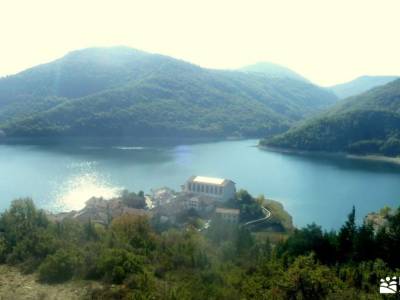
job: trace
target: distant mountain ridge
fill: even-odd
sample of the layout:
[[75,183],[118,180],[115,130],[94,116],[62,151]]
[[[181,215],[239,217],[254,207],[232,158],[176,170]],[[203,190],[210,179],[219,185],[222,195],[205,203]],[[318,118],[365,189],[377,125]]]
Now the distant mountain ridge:
[[373,88],[379,86],[384,85],[398,78],[398,76],[361,76],[348,82],[331,86],[330,89],[341,99],[360,94]]
[[284,131],[292,124],[335,103],[337,99],[333,93],[309,83],[287,78],[271,78],[262,74],[207,69],[163,55],[148,53],[125,47],[113,47],[109,48],[92,48],[74,51],[55,61],[32,68],[17,74],[0,79],[0,129],[8,136],[56,136],[95,135],[174,136],[262,136]]
[[282,148],[317,151],[342,152],[346,152],[360,154],[380,154],[390,156],[396,156],[400,155],[400,78],[383,86],[377,87],[369,91],[359,95],[351,97],[339,103],[327,111],[291,129],[287,132],[269,139],[265,139],[260,143],[263,145]]
[[243,67],[238,70],[240,70],[246,72],[260,73],[273,78],[287,78],[294,79],[306,82],[310,82],[310,81],[298,73],[286,67],[282,66],[281,65],[269,62],[261,62],[254,64]]

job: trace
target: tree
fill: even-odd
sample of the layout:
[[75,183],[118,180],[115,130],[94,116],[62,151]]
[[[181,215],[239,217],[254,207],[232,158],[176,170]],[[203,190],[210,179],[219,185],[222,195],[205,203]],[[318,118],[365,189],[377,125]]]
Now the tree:
[[339,247],[338,252],[340,261],[345,261],[353,259],[354,255],[355,238],[357,231],[357,227],[355,223],[355,207],[353,206],[352,210],[348,216],[348,219],[339,231],[338,238]]
[[103,276],[105,280],[115,283],[122,283],[125,278],[131,274],[143,273],[143,264],[139,257],[128,251],[124,249],[108,249],[103,252],[100,258],[98,264],[99,273]]
[[144,254],[148,254],[155,249],[155,245],[156,241],[154,232],[150,225],[148,217],[139,215],[127,214],[126,214],[114,219],[111,225],[111,229],[120,240],[128,243],[138,252]]
[[45,256],[55,251],[55,239],[49,231],[49,222],[43,211],[37,210],[31,198],[19,199],[13,201],[9,210],[5,211],[0,218],[0,234],[2,241],[2,245],[3,251],[2,256],[7,262],[15,264],[22,262],[28,262],[26,271],[31,271],[31,269],[36,267]]
[[12,201],[10,209],[4,212],[1,217],[0,222],[0,232],[3,232],[5,239],[9,243],[11,247],[15,246],[18,242],[22,240],[27,236],[28,236],[38,228],[47,228],[49,223],[47,218],[43,211],[37,210],[31,198],[23,198]]
[[317,263],[314,256],[311,254],[307,256],[299,256],[288,269],[281,281],[281,287],[286,295],[285,299],[316,299],[314,300],[325,299],[327,295],[337,290],[340,286],[340,282],[333,272],[326,266],[321,265]]
[[374,230],[372,224],[364,224],[358,228],[354,242],[354,259],[358,261],[366,261],[371,260],[377,257],[377,248],[378,246],[375,241]]
[[394,251],[393,253],[393,249],[400,249],[400,206],[395,212],[394,214],[389,216],[388,218],[389,224],[388,223],[387,241],[386,243],[389,250],[389,253],[388,262],[390,262],[391,266],[395,267],[400,268],[400,258]]
[[238,255],[241,256],[246,253],[249,253],[251,248],[254,246],[254,240],[252,236],[250,231],[245,227],[239,227],[236,242],[236,246]]
[[98,240],[99,237],[96,230],[95,226],[92,222],[90,217],[87,222],[84,225],[84,236],[87,241],[96,240]]
[[80,256],[78,252],[71,250],[60,249],[52,255],[48,256],[40,266],[39,269],[39,279],[44,282],[53,283],[57,283],[66,281],[72,278],[80,264]]

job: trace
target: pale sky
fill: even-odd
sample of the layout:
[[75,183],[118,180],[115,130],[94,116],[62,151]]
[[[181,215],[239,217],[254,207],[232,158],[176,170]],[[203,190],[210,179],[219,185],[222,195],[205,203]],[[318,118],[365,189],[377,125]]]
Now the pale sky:
[[235,68],[261,61],[268,61],[284,65],[298,72],[318,84],[329,85],[347,81],[361,75],[400,75],[400,0],[249,0],[245,1],[225,0],[147,0],[143,1],[65,0],[0,0],[0,76],[16,73],[26,68],[58,58],[70,51],[86,47],[124,45],[143,50],[173,56],[208,68]]

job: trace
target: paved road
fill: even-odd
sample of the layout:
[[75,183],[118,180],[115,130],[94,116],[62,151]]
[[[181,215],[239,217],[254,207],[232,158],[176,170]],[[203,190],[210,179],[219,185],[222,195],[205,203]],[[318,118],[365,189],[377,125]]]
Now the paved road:
[[271,216],[271,212],[263,206],[262,208],[265,216],[262,218],[250,221],[244,224],[246,226],[255,224],[260,223],[265,221]]
[[[263,206],[262,209],[263,209],[264,217],[262,218],[250,221],[244,224],[244,226],[252,225],[254,224],[261,223],[267,220],[271,216],[271,212]],[[198,231],[202,231],[208,228],[209,228],[211,221],[212,220],[208,220],[205,224],[203,228],[198,229]]]

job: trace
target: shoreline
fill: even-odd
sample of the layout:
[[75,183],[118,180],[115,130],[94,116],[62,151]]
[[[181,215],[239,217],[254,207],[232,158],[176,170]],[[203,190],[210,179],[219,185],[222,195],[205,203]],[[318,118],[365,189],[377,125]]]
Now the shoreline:
[[347,154],[345,158],[362,160],[377,161],[391,163],[395,164],[400,165],[400,157],[392,157],[380,155],[359,155]]
[[334,152],[318,151],[302,150],[290,149],[271,147],[258,144],[257,147],[261,149],[281,153],[288,153],[304,155],[320,155],[334,157],[342,157],[348,159],[364,160],[369,161],[382,162],[400,165],[400,156],[396,157],[392,157],[388,156],[373,154],[360,155],[343,152]]

